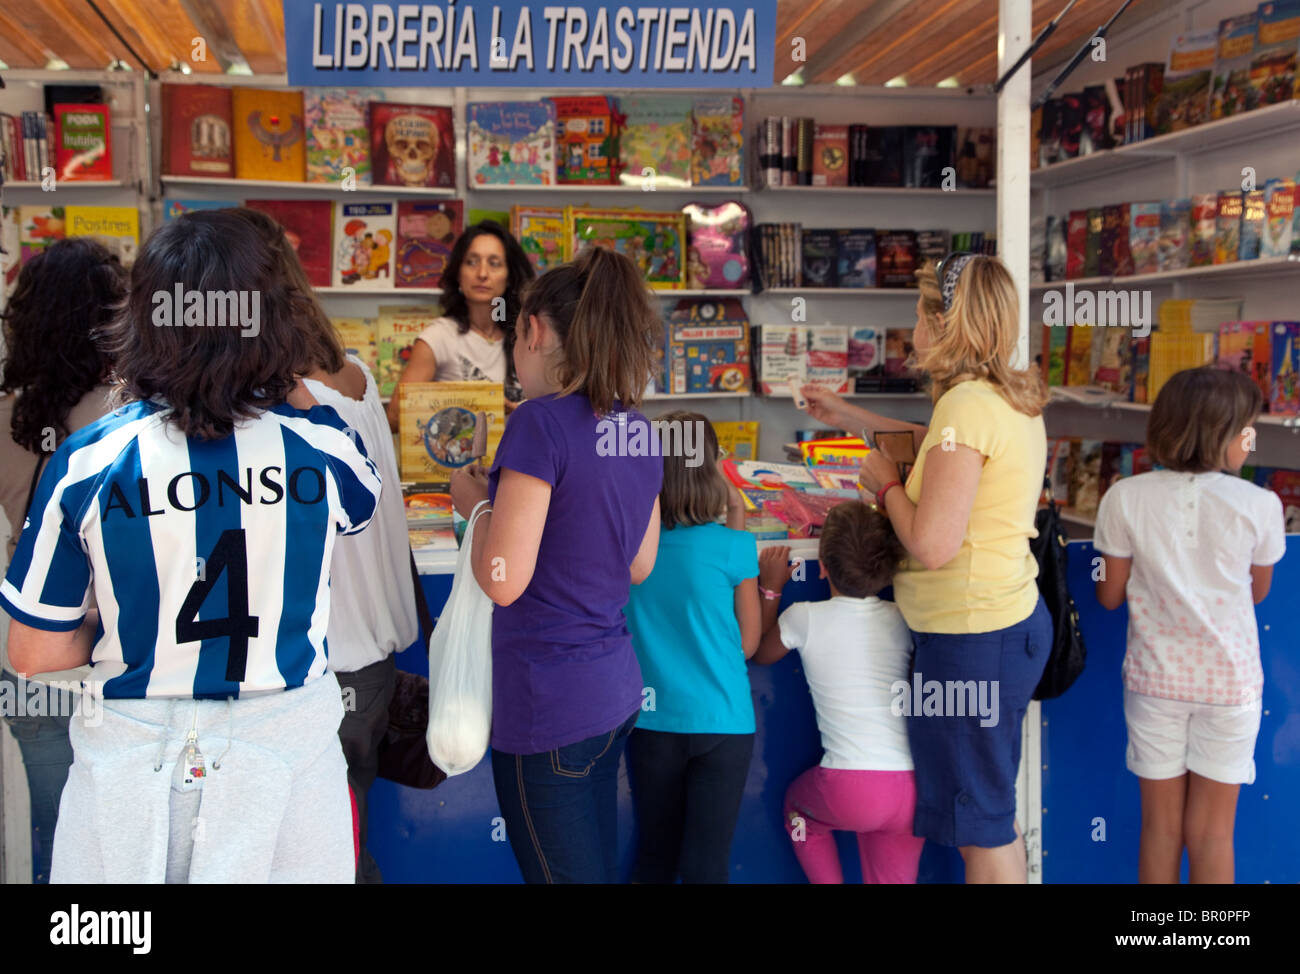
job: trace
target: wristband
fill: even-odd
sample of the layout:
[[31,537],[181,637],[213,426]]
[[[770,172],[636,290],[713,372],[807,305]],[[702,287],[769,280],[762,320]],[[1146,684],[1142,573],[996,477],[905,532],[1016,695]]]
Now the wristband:
[[761,595],[765,600],[779,600],[781,595],[779,591],[772,590],[759,585],[758,588]]
[[876,502],[878,507],[885,508],[885,497],[890,489],[894,487],[901,486],[901,481],[895,480],[884,485],[880,490],[876,492]]

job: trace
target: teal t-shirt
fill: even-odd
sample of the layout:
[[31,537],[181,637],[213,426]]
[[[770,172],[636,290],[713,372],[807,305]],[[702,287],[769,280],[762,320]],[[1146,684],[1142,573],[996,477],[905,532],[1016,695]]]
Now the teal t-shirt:
[[681,733],[754,733],[755,722],[748,674],[734,607],[734,589],[742,580],[758,576],[757,546],[753,536],[715,523],[661,531],[656,561],[651,575],[640,585],[633,585],[625,612],[646,688],[654,694],[646,694],[636,727],[658,731]]

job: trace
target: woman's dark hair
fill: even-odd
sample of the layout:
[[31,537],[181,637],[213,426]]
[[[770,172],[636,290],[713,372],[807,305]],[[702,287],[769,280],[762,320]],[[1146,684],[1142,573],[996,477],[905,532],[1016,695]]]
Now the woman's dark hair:
[[675,434],[678,445],[684,443],[684,430],[691,425],[699,434],[698,442],[703,454],[703,462],[693,467],[688,465],[683,450],[664,450],[664,472],[660,498],[661,525],[664,529],[713,523],[726,511],[727,487],[715,462],[719,452],[716,433],[710,421],[699,413],[676,411],[661,415],[655,422],[657,428],[664,430],[666,445]]
[[1177,372],[1166,381],[1156,398],[1148,423],[1146,440],[1148,455],[1152,461],[1169,470],[1194,473],[1218,470],[1224,465],[1226,451],[1231,441],[1256,419],[1264,408],[1264,397],[1253,381],[1242,371],[1213,367],[1202,367]]
[[503,343],[506,363],[506,386],[514,385],[517,381],[513,362],[514,324],[520,312],[522,292],[535,276],[534,268],[523,248],[511,233],[497,221],[483,220],[466,229],[457,239],[449,256],[440,281],[442,289],[441,306],[444,315],[455,320],[461,335],[470,329],[469,309],[468,302],[460,288],[460,271],[471,244],[479,236],[487,234],[499,239],[504,249],[507,274],[505,297],[505,319],[501,322],[505,335]]
[[67,416],[84,395],[106,380],[111,364],[99,345],[100,333],[127,291],[127,273],[116,256],[92,238],[72,238],[55,242],[24,264],[3,316],[3,333],[6,351],[0,391],[19,394],[12,410],[11,433],[15,443],[36,454],[48,446],[46,430],[53,429],[59,442],[72,432],[67,426]]
[[[281,258],[252,220],[234,208],[189,212],[156,230],[142,247],[133,268],[129,293],[121,310],[106,332],[126,399],[160,399],[173,410],[168,419],[185,434],[202,440],[230,436],[236,423],[284,401],[295,386],[297,372],[310,357],[307,342],[294,320],[301,310],[300,291],[284,273]],[[251,318],[247,328],[240,326],[244,312]],[[173,306],[179,288],[182,307]]]
[[847,501],[833,507],[828,513],[820,536],[819,555],[830,581],[841,594],[854,598],[863,598],[874,595],[889,585],[904,554],[904,549],[887,517],[859,501]]
[[610,412],[616,399],[625,407],[638,407],[655,366],[655,350],[661,346],[663,323],[636,264],[627,256],[593,245],[572,261],[547,271],[529,286],[523,297],[522,320],[526,338],[529,316],[545,316],[561,341],[563,359],[558,376],[562,396],[579,391],[587,395],[598,415]]
[[233,211],[251,223],[276,254],[281,272],[293,286],[294,322],[302,331],[307,347],[308,359],[297,368],[302,375],[319,368],[332,374],[342,369],[346,363],[346,351],[328,316],[317,299],[300,261],[281,224],[265,212],[251,208],[238,208]]

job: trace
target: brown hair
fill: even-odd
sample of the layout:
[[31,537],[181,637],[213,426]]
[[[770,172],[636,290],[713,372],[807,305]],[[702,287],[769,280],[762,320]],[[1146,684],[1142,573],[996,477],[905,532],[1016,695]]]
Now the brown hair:
[[1153,406],[1148,423],[1146,441],[1148,454],[1152,461],[1169,470],[1194,473],[1218,470],[1224,465],[1226,451],[1231,441],[1256,419],[1264,407],[1263,395],[1253,381],[1241,371],[1211,367],[1202,367],[1176,372],[1162,386]]
[[281,224],[264,211],[245,207],[231,210],[253,225],[276,255],[280,270],[291,286],[291,302],[293,306],[293,321],[302,332],[307,348],[307,359],[297,370],[305,375],[317,368],[332,374],[342,369],[346,363],[346,351],[329,318],[317,299],[300,261]]
[[863,598],[874,595],[891,583],[894,573],[904,554],[904,550],[887,517],[859,501],[847,501],[835,506],[828,512],[820,538],[818,555],[831,582],[841,594],[855,598]]
[[713,523],[726,511],[728,493],[725,482],[716,464],[719,451],[716,433],[710,421],[698,412],[675,411],[659,416],[655,423],[697,424],[695,428],[703,430],[704,462],[694,467],[687,466],[685,455],[671,455],[665,449],[663,483],[660,495],[661,524],[664,529]]
[[638,267],[626,256],[593,245],[571,262],[550,269],[533,282],[524,294],[521,314],[526,337],[529,315],[545,316],[560,338],[562,356],[558,377],[562,396],[582,391],[600,416],[610,412],[616,399],[626,408],[638,407],[654,368],[655,352],[661,341],[663,326]]
[[931,393],[934,402],[960,382],[982,378],[990,383],[1013,409],[1031,417],[1040,415],[1048,397],[1038,368],[1018,369],[1010,364],[1019,339],[1019,304],[1013,280],[1000,259],[977,255],[960,272],[949,311],[945,314],[934,262],[928,262],[915,273],[932,339],[929,349],[918,353],[918,366],[927,373],[932,383]]
[[[297,383],[297,374],[310,357],[303,331],[294,323],[300,308],[300,290],[284,275],[280,258],[251,221],[232,208],[189,212],[157,229],[144,244],[133,267],[127,300],[106,332],[107,345],[123,384],[120,395],[127,399],[159,398],[172,410],[167,420],[186,435],[205,440],[229,436],[239,421],[256,417],[262,410],[284,402]],[[153,318],[166,307],[155,303],[155,296],[173,293],[177,286],[211,297],[214,292],[251,293],[259,312],[259,333],[245,335],[240,327],[187,327],[181,324],[180,309],[173,309],[172,320],[156,326]]]

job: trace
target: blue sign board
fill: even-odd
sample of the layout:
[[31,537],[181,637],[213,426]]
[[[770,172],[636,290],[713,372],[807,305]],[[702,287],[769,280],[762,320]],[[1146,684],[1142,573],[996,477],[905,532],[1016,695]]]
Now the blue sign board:
[[289,84],[307,86],[357,85],[398,87],[439,86],[625,88],[717,88],[768,87],[773,83],[776,24],[776,0],[703,0],[692,5],[656,6],[586,0],[561,5],[538,0],[501,0],[494,2],[391,3],[365,0],[283,0]]

